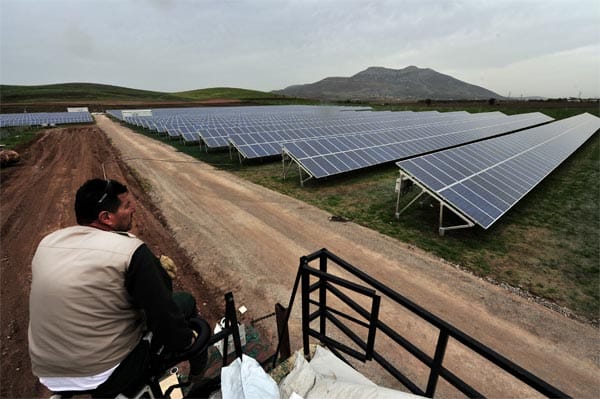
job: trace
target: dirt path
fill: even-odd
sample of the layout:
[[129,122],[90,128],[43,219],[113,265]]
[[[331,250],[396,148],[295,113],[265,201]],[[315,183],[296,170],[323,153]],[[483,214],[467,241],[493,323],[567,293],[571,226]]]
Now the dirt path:
[[[569,319],[462,272],[420,251],[352,223],[330,223],[326,213],[296,200],[270,191],[198,162],[168,146],[129,131],[100,115],[97,126],[50,129],[22,153],[23,162],[2,172],[0,209],[1,237],[0,277],[1,357],[0,397],[50,397],[31,374],[27,349],[28,296],[30,280],[30,262],[37,244],[44,234],[74,223],[72,195],[84,180],[107,173],[108,177],[125,181],[138,202],[134,232],[147,242],[156,254],[164,253],[173,257],[179,267],[176,285],[195,294],[211,324],[220,314],[223,292],[233,291],[238,305],[248,306],[245,322],[272,312],[275,302],[287,303],[300,257],[324,246],[391,287],[574,397],[596,398],[600,395],[599,378],[600,339],[596,328]],[[498,371],[485,368],[480,360],[467,356],[462,348],[451,342],[447,356],[449,368],[474,375],[488,387],[482,391],[492,397],[523,397],[529,394],[509,384]],[[381,314],[388,322],[432,355],[435,331],[385,303]],[[407,375],[417,378],[424,389],[426,381],[422,368],[400,351],[380,347]],[[295,311],[292,321],[292,345],[299,348],[299,313]],[[264,339],[273,338],[275,321],[271,317],[257,324],[265,328]],[[377,381],[389,385],[390,380],[367,365],[363,369]],[[452,396],[452,391],[441,384],[438,391],[442,396]],[[150,190],[150,198],[143,190]],[[110,144],[111,140],[121,155]]]
[[[104,116],[97,116],[97,123],[122,153],[123,158],[151,188],[152,200],[163,213],[179,244],[184,248],[202,276],[222,291],[233,290],[237,303],[246,305],[250,310],[245,318],[252,319],[270,313],[275,302],[287,303],[300,257],[323,247],[327,248],[432,312],[573,396],[590,398],[599,396],[599,338],[597,329],[567,318],[460,271],[418,250],[352,223],[330,223],[326,213],[289,197],[273,192],[201,163],[169,146],[137,134],[112,122]],[[480,375],[490,387],[485,392],[496,397],[514,397],[528,394],[482,366],[480,360],[469,358],[457,344],[448,348],[456,367]],[[394,309],[384,306],[382,315],[395,323],[395,327],[420,344],[431,345],[435,332]],[[292,344],[300,347],[298,313],[292,321]],[[422,379],[422,370],[407,361],[407,374]],[[393,358],[404,360],[402,352],[394,351]],[[439,393],[451,395],[451,391],[441,385]]]

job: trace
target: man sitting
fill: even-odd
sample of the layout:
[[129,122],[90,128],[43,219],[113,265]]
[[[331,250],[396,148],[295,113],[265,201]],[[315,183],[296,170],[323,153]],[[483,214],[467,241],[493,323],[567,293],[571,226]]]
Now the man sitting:
[[[195,332],[188,327],[187,320],[197,315],[196,302],[190,294],[182,292],[173,293],[171,277],[143,241],[128,233],[132,226],[135,205],[126,187],[115,180],[92,179],[83,184],[76,193],[75,210],[78,225],[58,230],[42,239],[32,260],[32,280],[30,298],[29,349],[33,372],[50,391],[93,391],[93,396],[113,397],[120,393],[130,396],[144,384],[156,348],[161,348],[162,355],[184,351],[194,342]],[[205,353],[201,358],[192,360],[190,374],[199,374],[206,365]]]

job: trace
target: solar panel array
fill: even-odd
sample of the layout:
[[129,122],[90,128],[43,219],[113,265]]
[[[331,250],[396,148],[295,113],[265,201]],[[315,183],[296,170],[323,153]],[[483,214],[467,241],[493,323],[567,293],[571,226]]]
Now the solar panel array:
[[[396,130],[410,126],[422,125],[428,123],[444,123],[454,120],[464,119],[470,116],[466,111],[444,113],[434,112],[384,112],[368,113],[362,112],[359,116],[349,119],[330,121],[315,121],[314,126],[300,126],[293,124],[265,128],[260,132],[235,135],[229,135],[229,143],[245,158],[258,158],[268,156],[281,155],[283,146],[288,143],[328,137],[334,137],[358,135],[365,134],[370,135],[376,133]],[[504,114],[496,113],[503,116]]]
[[463,111],[442,113],[436,111],[418,112],[407,111],[399,112],[373,112],[363,107],[313,106],[259,106],[253,107],[184,108],[172,109],[152,109],[150,115],[144,116],[129,112],[125,115],[120,110],[109,110],[108,114],[125,121],[173,137],[179,137],[188,142],[200,142],[208,148],[232,147],[236,149],[241,157],[249,159],[283,155],[297,164],[311,177],[320,178],[423,154],[549,122],[553,119],[540,113],[534,113],[508,116],[500,112],[472,114]]
[[482,227],[487,229],[575,151],[596,132],[600,129],[600,118],[586,113],[519,132],[398,162],[400,170],[424,186],[440,199]]
[[554,119],[540,113],[531,113],[508,116],[498,112],[468,115],[457,119],[423,120],[412,126],[406,126],[378,132],[366,132],[349,135],[291,142],[285,144],[283,152],[298,164],[306,173],[316,178],[321,178],[380,164],[423,154],[491,137],[548,122]]
[[180,137],[187,142],[201,141],[207,148],[220,148],[229,146],[228,136],[235,134],[242,134],[259,132],[265,129],[275,130],[277,126],[306,123],[323,118],[336,118],[340,119],[349,118],[348,114],[355,112],[344,112],[370,109],[363,107],[320,106],[293,106],[267,106],[191,108],[152,109],[152,116],[130,116],[124,117],[121,110],[110,110],[106,112],[112,116],[123,121],[174,137]]
[[[351,121],[367,117],[372,113],[346,112],[365,109],[352,107],[317,107],[313,106],[297,109],[290,113],[280,114],[275,118],[270,115],[253,115],[244,121],[224,123],[205,127],[200,133],[203,140],[211,147],[230,146],[230,138],[234,136],[238,137],[253,134],[268,134],[274,132],[283,132],[294,130],[301,132],[307,132],[312,129],[322,128],[351,123]],[[282,154],[280,148],[278,155]]]
[[0,114],[0,127],[21,126],[45,126],[63,124],[88,123],[94,122],[90,112],[42,112],[40,113],[22,113]]

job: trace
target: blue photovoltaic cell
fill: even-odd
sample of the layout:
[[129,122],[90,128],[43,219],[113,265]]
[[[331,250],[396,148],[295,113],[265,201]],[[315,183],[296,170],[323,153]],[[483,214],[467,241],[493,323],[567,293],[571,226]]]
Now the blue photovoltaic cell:
[[498,137],[398,162],[399,168],[448,204],[482,227],[487,229],[575,151],[600,128],[600,118],[586,113],[545,125]]
[[183,128],[185,129],[180,129],[181,135],[183,138],[185,142],[198,142],[200,138],[197,132],[195,132],[189,128]]

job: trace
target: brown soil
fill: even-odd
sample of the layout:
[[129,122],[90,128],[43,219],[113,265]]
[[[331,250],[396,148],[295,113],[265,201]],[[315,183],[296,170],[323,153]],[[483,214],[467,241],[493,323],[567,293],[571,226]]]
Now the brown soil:
[[[598,379],[600,338],[594,327],[570,319],[463,272],[425,253],[352,223],[331,223],[326,213],[299,201],[273,192],[206,165],[161,143],[135,133],[112,122],[104,116],[97,116],[97,127],[75,127],[45,131],[27,150],[21,150],[22,162],[2,173],[1,231],[2,235],[1,277],[2,355],[1,397],[29,397],[47,395],[31,374],[27,352],[27,300],[30,278],[29,263],[38,242],[44,234],[73,223],[72,195],[86,178],[102,176],[104,168],[108,177],[125,181],[139,202],[134,232],[150,244],[156,254],[164,253],[173,257],[180,266],[177,284],[195,295],[206,310],[205,315],[212,323],[222,312],[222,293],[233,290],[237,305],[245,305],[249,310],[243,318],[246,322],[272,312],[275,302],[287,304],[300,257],[326,247],[420,305],[574,397],[597,398],[600,394]],[[500,371],[487,369],[481,360],[469,355],[458,343],[450,341],[447,355],[448,367],[461,376],[475,376],[470,383],[491,397],[524,397],[532,394],[512,383]],[[437,332],[387,303],[383,303],[381,318],[430,354]],[[386,355],[410,377],[426,382],[424,370],[401,351],[387,348]],[[297,304],[290,323],[292,347],[301,346],[299,313]],[[378,383],[393,385],[386,374],[368,365],[359,367]],[[258,323],[263,327],[262,338],[274,345],[274,320],[270,318]],[[442,383],[437,391],[444,396],[458,396]]]

